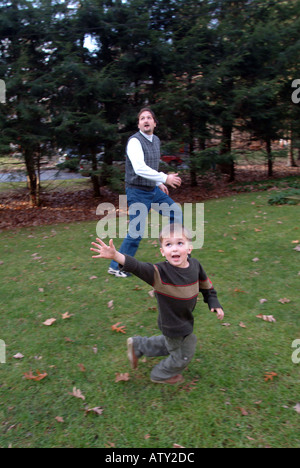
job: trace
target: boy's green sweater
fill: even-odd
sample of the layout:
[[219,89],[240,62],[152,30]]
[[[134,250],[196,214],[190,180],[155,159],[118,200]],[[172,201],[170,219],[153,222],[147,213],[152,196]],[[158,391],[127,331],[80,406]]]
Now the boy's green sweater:
[[217,297],[217,293],[198,260],[194,258],[189,258],[189,268],[181,268],[173,266],[166,261],[154,265],[150,263],[141,262],[130,256],[125,255],[125,263],[122,269],[127,272],[132,273],[147,283],[153,286],[159,307],[158,325],[160,329],[165,336],[172,337],[186,336],[193,332],[194,319],[193,312],[197,303],[197,298],[200,292],[202,293],[204,300],[208,305],[209,309],[222,308]]

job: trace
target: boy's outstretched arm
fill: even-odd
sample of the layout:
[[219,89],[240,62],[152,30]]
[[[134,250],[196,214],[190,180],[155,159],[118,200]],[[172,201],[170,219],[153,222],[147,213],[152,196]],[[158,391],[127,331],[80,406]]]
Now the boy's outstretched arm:
[[97,248],[91,248],[90,250],[95,252],[99,255],[95,255],[91,257],[93,258],[101,258],[110,259],[115,261],[121,265],[125,265],[125,256],[117,251],[113,243],[113,242],[112,238],[109,242],[109,246],[106,245],[101,239],[97,238],[96,241],[99,243],[92,242],[92,245],[96,247]]

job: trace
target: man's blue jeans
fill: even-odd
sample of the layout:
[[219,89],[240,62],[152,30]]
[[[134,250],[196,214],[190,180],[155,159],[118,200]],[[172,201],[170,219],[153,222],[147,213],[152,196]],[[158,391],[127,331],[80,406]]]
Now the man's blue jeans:
[[[178,223],[182,224],[183,220],[182,211],[180,207],[167,195],[157,187],[150,191],[132,188],[126,188],[127,200],[129,208],[129,231],[119,250],[120,253],[127,254],[134,257],[138,248],[143,235],[147,215],[152,207],[154,209],[164,216],[165,215],[170,217],[170,224],[174,223]],[[141,222],[145,224],[141,227],[139,222],[137,226],[134,221],[138,216],[141,220],[141,213],[133,209],[133,205],[138,203],[143,204],[145,208],[142,213],[146,215]],[[110,266],[114,269],[119,269],[118,264],[114,261],[112,261]],[[139,236],[134,236],[132,232],[137,230],[138,227]],[[163,203],[168,209],[164,209]],[[134,229],[131,228],[132,225]]]

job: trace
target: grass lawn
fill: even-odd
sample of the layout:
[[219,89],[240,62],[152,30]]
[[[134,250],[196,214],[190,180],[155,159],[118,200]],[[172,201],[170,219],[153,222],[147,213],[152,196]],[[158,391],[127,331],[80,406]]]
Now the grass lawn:
[[[299,292],[300,255],[293,241],[300,241],[299,220],[299,206],[268,206],[268,192],[245,194],[205,203],[205,241],[203,249],[194,251],[193,255],[200,260],[213,282],[226,313],[223,324],[210,313],[200,297],[195,314],[195,332],[198,337],[197,352],[185,375],[185,382],[177,387],[154,385],[148,377],[157,358],[141,362],[137,371],[132,371],[127,361],[126,340],[129,336],[158,334],[156,300],[149,295],[150,287],[135,277],[124,280],[106,275],[108,261],[91,259],[90,242],[95,239],[96,223],[83,223],[42,227],[3,232],[0,236],[1,307],[0,324],[0,338],[6,342],[6,363],[0,364],[0,447],[67,447],[172,448],[175,443],[187,448],[210,447],[300,447],[300,414],[294,409],[299,402],[300,364],[292,363],[293,341],[300,338]],[[144,239],[136,257],[144,261],[156,262],[161,260],[158,248],[151,240]],[[42,381],[28,380],[23,374],[31,372],[48,373]],[[110,328],[118,321],[126,327],[126,334],[118,333]],[[276,323],[267,322],[255,316],[259,314],[275,316]],[[116,373],[129,373],[129,380],[116,382]],[[101,406],[102,414],[85,410]],[[57,319],[50,327],[42,323],[51,318]],[[79,389],[85,401],[71,394]],[[23,354],[23,359],[14,359],[18,352]],[[284,298],[290,301],[282,304],[279,300]],[[113,300],[113,309],[107,306]]]

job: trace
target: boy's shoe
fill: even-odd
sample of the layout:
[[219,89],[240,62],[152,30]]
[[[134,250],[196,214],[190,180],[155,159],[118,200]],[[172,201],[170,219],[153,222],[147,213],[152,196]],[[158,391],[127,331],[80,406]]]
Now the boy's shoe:
[[184,379],[182,375],[180,374],[178,374],[166,380],[160,380],[162,381],[151,379],[152,382],[162,384],[168,384],[173,385],[178,384],[184,382]]
[[109,267],[108,272],[108,274],[113,275],[120,278],[126,278],[130,276],[131,276],[131,274],[127,272],[118,270],[113,268]]
[[133,338],[128,338],[127,342],[128,358],[131,364],[132,369],[137,369],[138,365],[138,359],[134,351],[133,340]]

